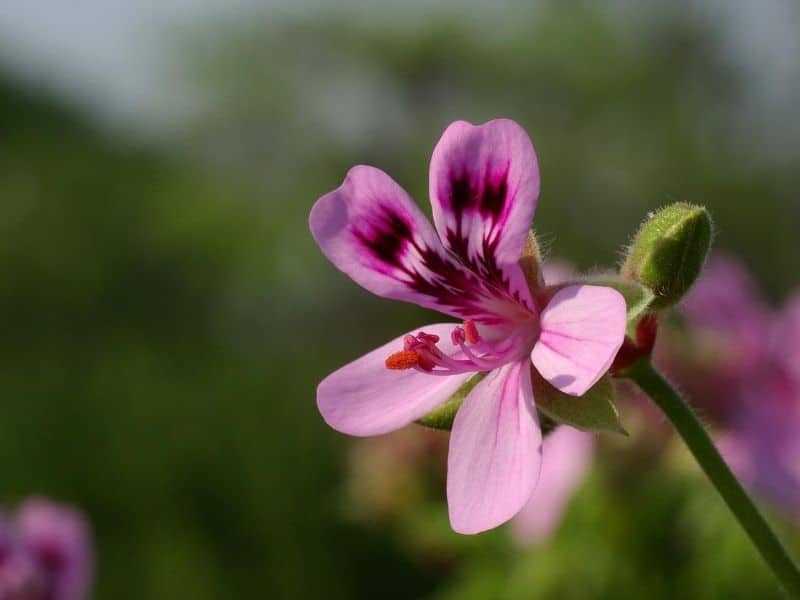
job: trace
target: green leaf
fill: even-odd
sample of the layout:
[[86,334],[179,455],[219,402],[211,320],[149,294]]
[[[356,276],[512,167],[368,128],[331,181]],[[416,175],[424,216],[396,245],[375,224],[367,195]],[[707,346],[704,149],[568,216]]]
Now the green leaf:
[[549,418],[558,423],[566,424],[585,431],[594,432],[611,432],[628,435],[620,422],[618,412],[614,403],[615,394],[612,382],[609,374],[604,376],[582,396],[578,397],[572,396],[562,393],[534,372],[532,378],[535,402],[538,410]]
[[486,373],[478,373],[469,379],[455,392],[451,398],[434,410],[416,421],[419,424],[430,428],[449,431],[451,430],[453,421],[458,410],[468,394],[486,375]]

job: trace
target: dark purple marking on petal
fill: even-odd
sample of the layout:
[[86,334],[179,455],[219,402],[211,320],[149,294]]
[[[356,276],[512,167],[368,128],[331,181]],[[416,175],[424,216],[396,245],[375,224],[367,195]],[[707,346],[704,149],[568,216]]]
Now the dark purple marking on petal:
[[[487,300],[524,304],[521,299],[509,293],[508,281],[494,261],[494,249],[498,241],[487,242],[483,258],[490,257],[490,263],[481,260],[481,266],[466,264],[467,269],[449,256],[429,247],[416,239],[409,220],[394,208],[383,204],[367,218],[354,222],[350,226],[351,232],[373,259],[380,263],[379,269],[386,274],[404,282],[409,288],[418,293],[435,299],[437,305],[445,309],[456,309],[462,318],[471,318],[487,324],[495,324],[504,321],[504,316],[487,309]],[[453,240],[466,244],[465,238],[454,235]],[[467,256],[465,244],[462,256]]]
[[477,191],[473,189],[472,183],[466,171],[462,170],[461,172],[456,174],[452,173],[449,178],[450,184],[450,192],[449,197],[451,209],[460,218],[466,210],[473,207],[478,196]]
[[413,238],[411,228],[405,219],[389,208],[383,206],[383,211],[379,213],[380,217],[371,223],[365,223],[363,229],[354,228],[353,234],[380,260],[385,264],[398,267],[401,263],[400,259],[407,244],[412,242]]
[[489,217],[495,222],[497,222],[505,210],[508,193],[508,177],[509,165],[507,165],[495,175],[487,171],[484,182],[480,209],[482,215]]

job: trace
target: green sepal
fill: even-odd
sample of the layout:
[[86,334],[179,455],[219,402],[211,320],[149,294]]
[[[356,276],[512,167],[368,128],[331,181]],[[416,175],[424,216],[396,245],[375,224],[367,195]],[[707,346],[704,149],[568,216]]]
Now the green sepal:
[[654,292],[655,298],[651,304],[654,309],[668,308],[679,302],[699,276],[708,254],[713,236],[713,223],[707,210],[703,207],[681,202],[670,205],[650,215],[640,228],[628,250],[626,258],[621,268],[621,273],[624,278],[642,283]]
[[595,433],[606,432],[618,433],[627,436],[627,432],[621,424],[615,402],[615,392],[610,375],[605,375],[582,396],[578,397],[569,395],[559,391],[535,372],[532,372],[532,380],[535,403],[540,413],[557,423],[569,425],[581,430]]
[[469,379],[444,403],[415,422],[419,424],[434,429],[450,431],[456,414],[461,405],[468,394],[486,375],[486,373],[478,373]]

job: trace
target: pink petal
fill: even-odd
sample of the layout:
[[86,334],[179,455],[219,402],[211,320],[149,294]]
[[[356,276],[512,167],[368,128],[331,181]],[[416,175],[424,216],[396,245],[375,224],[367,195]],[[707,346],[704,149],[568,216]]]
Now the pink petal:
[[[317,403],[324,420],[333,428],[343,433],[356,436],[378,435],[399,429],[423,416],[447,400],[473,373],[450,376],[438,376],[421,373],[413,369],[405,370],[388,370],[385,365],[385,359],[392,354],[403,349],[403,335],[339,369],[324,379],[317,388]],[[450,334],[455,324],[436,324],[423,327],[412,333],[423,331],[440,337],[439,348],[446,354],[453,356],[459,351],[450,340]]]
[[342,185],[319,199],[312,209],[309,220],[311,232],[325,255],[341,270],[366,289],[383,297],[407,301],[463,319],[472,319],[492,323],[503,319],[497,315],[518,312],[507,295],[495,290],[477,275],[453,259],[443,247],[430,223],[407,193],[383,171],[369,166],[357,166],[350,170]]
[[533,544],[540,543],[551,536],[560,522],[562,514],[568,502],[590,468],[594,445],[594,436],[568,426],[561,426],[546,437],[543,442],[542,465],[539,480],[531,498],[511,523],[513,536],[521,544]]
[[529,499],[538,478],[541,455],[541,434],[533,401],[530,376],[530,366],[527,360],[512,363],[489,373],[468,396],[458,412],[453,425],[448,458],[447,493],[451,526],[457,533],[474,534],[496,527],[514,516]]
[[499,118],[479,126],[463,121],[452,123],[444,133],[433,153],[430,169],[430,193],[435,224],[444,245],[483,278],[488,278],[529,304],[530,296],[517,262],[531,226],[539,191],[539,170],[534,148],[526,132],[515,122]]
[[564,288],[557,292],[541,314],[541,334],[531,353],[531,359],[540,374],[555,387],[565,393],[577,396],[584,394],[609,368],[624,339],[626,324],[626,305],[623,296],[612,288],[588,285],[572,285]]

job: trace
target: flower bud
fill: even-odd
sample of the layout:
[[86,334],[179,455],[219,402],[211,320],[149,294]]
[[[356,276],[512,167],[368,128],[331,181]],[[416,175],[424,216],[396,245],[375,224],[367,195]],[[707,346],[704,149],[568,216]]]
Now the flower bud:
[[713,225],[708,211],[703,206],[694,206],[687,203],[676,203],[661,209],[648,217],[639,230],[628,250],[626,259],[621,269],[623,277],[637,281],[650,288],[656,296],[650,307],[657,309],[667,308],[679,302],[698,277],[708,254],[713,234]]

